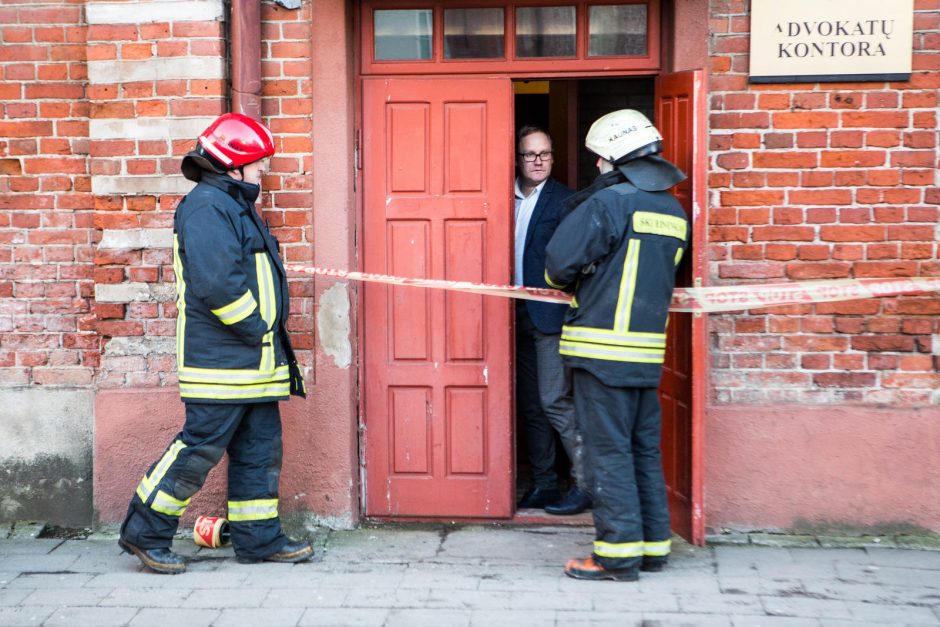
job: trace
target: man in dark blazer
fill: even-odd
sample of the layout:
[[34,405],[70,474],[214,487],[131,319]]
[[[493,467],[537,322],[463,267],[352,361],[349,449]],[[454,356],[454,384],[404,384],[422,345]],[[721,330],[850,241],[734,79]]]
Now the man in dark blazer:
[[[517,407],[523,417],[528,455],[533,475],[533,485],[518,503],[518,508],[544,508],[547,512],[559,515],[578,514],[591,506],[591,500],[578,484],[582,483],[581,444],[574,407],[559,348],[560,334],[567,305],[518,299],[516,303],[516,353]],[[565,213],[564,202],[574,191],[550,178],[553,161],[552,140],[547,131],[533,126],[524,126],[517,132],[517,178],[515,184],[515,261],[513,279],[515,284],[533,287],[548,287],[544,275],[546,246]],[[572,464],[575,482],[563,499],[558,489],[558,479],[555,467],[555,434],[556,430]]]

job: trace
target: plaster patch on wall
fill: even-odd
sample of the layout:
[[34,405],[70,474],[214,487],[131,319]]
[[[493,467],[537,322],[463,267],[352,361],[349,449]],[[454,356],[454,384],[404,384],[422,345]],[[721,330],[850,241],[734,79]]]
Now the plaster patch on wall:
[[92,502],[93,408],[94,392],[90,390],[29,389],[0,391],[0,406],[4,407],[4,418],[0,423],[0,519],[25,519],[44,520],[54,524],[87,524],[91,522]]
[[345,369],[351,365],[350,320],[350,303],[346,288],[347,283],[337,283],[322,294],[319,300],[319,309],[317,313],[317,327],[319,342],[326,354],[332,357],[336,366]]

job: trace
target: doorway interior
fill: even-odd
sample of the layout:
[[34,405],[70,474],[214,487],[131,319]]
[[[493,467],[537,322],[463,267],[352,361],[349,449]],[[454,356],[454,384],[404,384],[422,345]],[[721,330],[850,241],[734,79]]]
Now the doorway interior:
[[[552,176],[556,180],[575,190],[586,188],[597,176],[596,157],[584,148],[583,141],[591,124],[601,116],[612,111],[626,108],[638,110],[655,122],[654,94],[655,90],[655,77],[651,76],[631,77],[563,79],[559,80],[529,79],[513,80],[514,138],[521,127],[531,125],[548,130],[552,137],[554,154]],[[528,462],[523,417],[516,410],[515,421],[516,494],[518,500],[531,484],[531,474]],[[562,493],[570,487],[570,462],[556,433],[556,468]],[[525,510],[524,515],[517,513],[517,518],[532,519],[550,519],[557,523],[559,519],[538,510]],[[590,523],[590,512],[565,519],[577,524]]]

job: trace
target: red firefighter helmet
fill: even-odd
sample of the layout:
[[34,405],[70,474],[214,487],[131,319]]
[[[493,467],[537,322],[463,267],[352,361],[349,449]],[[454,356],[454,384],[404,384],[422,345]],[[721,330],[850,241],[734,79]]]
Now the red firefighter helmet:
[[198,138],[196,148],[184,157],[181,168],[186,179],[197,181],[201,179],[201,170],[207,170],[222,173],[271,156],[275,153],[272,133],[265,125],[241,113],[227,113],[218,117]]

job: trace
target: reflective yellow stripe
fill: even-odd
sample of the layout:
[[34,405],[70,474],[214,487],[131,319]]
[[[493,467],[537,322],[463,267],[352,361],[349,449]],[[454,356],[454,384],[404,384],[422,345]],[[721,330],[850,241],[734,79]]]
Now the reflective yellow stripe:
[[[266,252],[255,253],[257,279],[258,283],[260,313],[267,324],[269,331],[273,327],[276,315],[276,300],[274,294],[274,278],[271,264]],[[260,370],[268,372],[274,370],[275,362],[273,343],[273,333],[269,332],[263,337],[262,344]]]
[[290,396],[290,385],[289,381],[280,382],[262,385],[230,386],[224,385],[197,385],[180,382],[180,393],[183,398],[194,398],[224,400]]
[[178,369],[180,382],[192,383],[233,384],[255,384],[275,382],[279,380],[289,378],[289,368],[286,364],[266,373],[258,370],[230,369],[217,369],[186,367]]
[[256,499],[258,500],[238,501],[228,501],[228,520],[238,522],[273,519],[277,517],[278,499]]
[[677,249],[674,262],[676,266],[678,266],[682,258],[684,251],[681,247]]
[[544,278],[547,284],[551,287],[557,289],[564,289],[565,285],[555,283],[551,279],[548,274],[547,269],[544,273]]
[[619,291],[618,301],[616,306],[613,330],[617,332],[626,332],[629,328],[636,285],[636,281],[639,262],[640,247],[641,241],[632,238],[628,244],[624,262],[624,266]]
[[594,543],[594,553],[602,557],[617,558],[622,558],[641,557],[643,554],[643,542],[611,543],[596,541]]
[[235,324],[246,318],[257,309],[258,305],[249,289],[240,297],[231,303],[220,308],[211,310],[213,314],[217,316],[222,323],[226,325],[230,325]]
[[664,556],[669,554],[671,549],[671,540],[664,540],[666,541],[654,542],[643,542],[643,554],[647,556]]
[[180,451],[187,447],[182,441],[177,439],[171,445],[164,454],[149,476],[145,475],[138,486],[136,493],[145,504],[153,491],[163,478],[170,467],[175,461]]
[[167,515],[179,517],[184,513],[192,498],[183,501],[175,498],[160,489],[151,505],[151,509],[163,513]]
[[621,333],[607,329],[567,326],[562,328],[561,340],[569,340],[573,342],[587,342],[655,349],[665,349],[666,343],[666,333],[643,332]]
[[685,219],[675,216],[651,212],[638,211],[633,214],[632,225],[634,231],[640,233],[645,233],[672,237],[684,241],[686,240],[687,222]]
[[173,264],[176,281],[177,299],[177,363],[180,368],[184,363],[185,326],[186,318],[186,303],[185,296],[186,286],[183,278],[183,274],[181,258],[179,252],[179,244],[178,235],[174,232],[174,240],[173,247],[174,255]]
[[596,359],[625,362],[648,363],[664,363],[665,350],[650,349],[640,350],[635,348],[610,345],[565,341],[560,341],[560,354],[591,359]]

